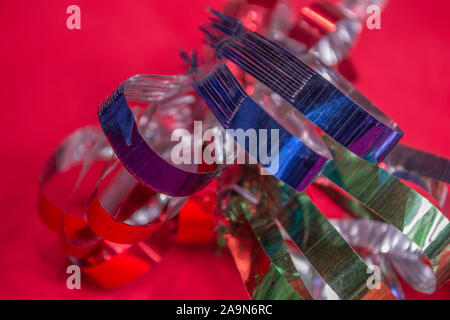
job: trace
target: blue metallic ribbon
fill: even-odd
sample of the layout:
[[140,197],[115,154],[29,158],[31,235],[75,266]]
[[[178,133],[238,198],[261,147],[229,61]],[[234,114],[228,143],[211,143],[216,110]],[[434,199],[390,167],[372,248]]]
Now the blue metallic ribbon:
[[266,144],[266,150],[271,150],[272,136],[272,130],[278,130],[279,140],[278,145],[279,149],[278,156],[279,168],[271,169],[271,163],[267,164],[262,161],[259,151],[261,144],[256,148],[250,148],[249,144],[242,145],[248,153],[272,174],[298,191],[303,191],[319,174],[328,159],[312,150],[299,139],[293,135],[277,122],[248,96],[225,64],[219,64],[214,70],[205,76],[198,73],[193,75],[193,85],[225,129],[243,130],[254,129],[258,130],[263,129],[267,130],[267,141],[258,141]]
[[[165,90],[174,86],[163,81],[160,85],[136,83],[135,77],[122,84],[99,108],[98,115],[102,129],[117,156],[134,177],[155,191],[178,197],[189,195],[201,189],[211,182],[219,172],[221,168],[208,172],[192,172],[186,171],[170,163],[164,159],[148,145],[143,136],[139,133],[135,119],[126,98],[127,91],[131,97],[139,101],[148,101],[169,96],[170,92],[159,92],[158,88]],[[175,91],[182,89],[181,84],[175,83]],[[185,81],[182,77],[181,82]]]
[[213,11],[216,17],[211,19],[210,23],[202,28],[206,35],[207,42],[215,49],[218,57],[225,57],[278,94],[295,108],[336,141],[356,154],[372,162],[380,161],[388,154],[401,138],[403,134],[396,124],[391,121],[378,110],[374,110],[358,104],[320,75],[302,62],[289,52],[263,36],[245,29],[240,21],[219,12]]

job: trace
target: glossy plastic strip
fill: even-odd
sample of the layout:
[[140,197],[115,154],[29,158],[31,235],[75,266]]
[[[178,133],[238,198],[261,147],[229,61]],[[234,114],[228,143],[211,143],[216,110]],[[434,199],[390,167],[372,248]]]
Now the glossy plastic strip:
[[[44,224],[59,234],[62,248],[72,261],[80,266],[84,272],[102,286],[109,288],[125,284],[147,271],[155,262],[159,262],[174,236],[175,221],[162,224],[143,240],[131,245],[123,245],[107,241],[92,230],[87,220],[86,213],[86,208],[92,200],[92,194],[96,188],[96,183],[113,155],[112,151],[99,127],[85,127],[76,131],[64,140],[60,146],[54,151],[45,165],[40,178],[39,212]],[[103,225],[106,220],[111,219],[110,215],[106,215],[97,221]],[[127,188],[127,185],[115,185],[117,189]],[[123,199],[122,206],[127,208],[127,199]],[[48,188],[58,191],[49,194]]]
[[356,103],[343,92],[303,63],[290,53],[273,42],[258,34],[246,30],[239,21],[222,13],[213,11],[217,18],[211,18],[211,22],[202,28],[206,35],[206,40],[216,51],[218,57],[225,57],[234,63],[270,88],[334,139],[358,155],[372,161],[378,161],[384,158],[400,139],[403,134],[397,125],[379,111],[374,112]]
[[219,173],[220,169],[207,172],[190,172],[176,166],[160,156],[146,141],[145,137],[139,132],[137,124],[127,99],[144,102],[160,101],[174,96],[180,92],[185,92],[189,87],[189,80],[187,76],[172,77],[152,76],[143,76],[137,75],[122,83],[119,87],[100,107],[98,113],[100,123],[103,131],[117,156],[134,177],[153,190],[174,196],[186,196],[204,187]]
[[430,201],[420,194],[409,187],[387,171],[360,158],[348,150],[337,144],[325,135],[324,139],[332,152],[334,159],[327,165],[322,174],[341,188],[378,216],[395,226],[419,246],[429,258],[436,274],[438,287],[450,278],[450,224],[445,215]]
[[[320,154],[312,150],[300,140],[288,132],[247,95],[225,64],[219,64],[208,75],[203,75],[198,72],[193,75],[193,84],[195,88],[225,129],[233,130],[234,139],[255,159],[272,174],[292,187],[297,190],[302,191],[313,181],[323,168],[329,154]],[[258,145],[254,148],[253,141],[247,143],[245,136],[251,131],[259,135]],[[273,145],[277,146],[278,154],[270,154],[273,160],[269,162],[264,158]],[[264,130],[266,139],[261,139],[260,131]],[[240,139],[237,134],[238,130],[245,139]],[[266,155],[260,155],[264,148]],[[323,150],[327,151],[325,145]],[[310,131],[314,131],[314,127]]]

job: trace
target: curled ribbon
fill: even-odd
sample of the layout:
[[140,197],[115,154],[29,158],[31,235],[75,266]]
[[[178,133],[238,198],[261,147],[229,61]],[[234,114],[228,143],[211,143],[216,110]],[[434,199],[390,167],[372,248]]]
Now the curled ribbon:
[[[327,81],[327,85],[318,85],[322,89],[315,91],[310,87],[306,90],[304,98],[301,92],[312,81],[311,87],[315,85],[317,75],[303,63],[281,48],[259,35],[245,31],[240,22],[222,14],[213,12],[220,19],[213,19],[210,24],[204,28],[208,40],[219,53],[232,61],[266,85],[288,102],[290,106],[273,104],[280,110],[275,110],[262,106],[258,110],[243,93],[243,90],[226,66],[222,65],[213,70],[209,75],[199,79],[194,78],[194,85],[222,124],[226,127],[230,125],[259,129],[266,128],[265,121],[257,121],[269,113],[275,122],[283,125],[288,132],[304,142],[303,130],[304,126],[296,126],[279,116],[288,113],[302,121],[302,115],[290,112],[287,108],[292,107],[298,111],[304,110],[303,115],[317,125],[324,131],[321,135],[332,156],[330,160],[325,162],[320,173],[368,209],[372,214],[394,225],[420,247],[430,260],[436,275],[436,286],[442,285],[449,277],[448,257],[450,228],[447,218],[433,203],[372,162],[379,161],[396,145],[401,133],[392,122],[355,90],[347,90],[348,96],[359,102],[358,106],[344,102],[339,94],[328,94],[328,87],[333,84],[321,77],[319,82]],[[282,75],[289,75],[289,79],[306,79],[297,89],[297,82],[283,81]],[[289,167],[289,160],[284,159],[283,163],[293,176],[297,175],[296,166]],[[310,148],[298,157],[315,159]],[[256,121],[252,121],[238,115],[248,111]],[[349,86],[345,81],[334,88],[339,91]],[[280,179],[296,189],[296,185],[279,175]],[[338,122],[325,122],[340,117],[345,120]],[[360,113],[362,117],[359,122],[352,117]],[[322,108],[320,113],[315,113],[314,108]],[[339,126],[339,130],[334,131],[333,125]],[[291,148],[293,154],[299,151]],[[327,119],[322,124],[320,119]],[[294,77],[297,68],[299,73]]]
[[[44,223],[59,234],[64,251],[90,275],[105,287],[120,285],[136,277],[160,260],[175,236],[177,226],[183,219],[173,219],[191,200],[207,208],[212,213],[215,183],[210,184],[220,174],[218,186],[218,210],[228,222],[226,241],[249,293],[253,299],[390,299],[403,297],[395,272],[419,291],[430,293],[450,278],[450,225],[439,207],[448,208],[447,187],[450,169],[449,160],[398,144],[403,134],[399,127],[336,72],[326,66],[334,64],[346,55],[360,29],[360,17],[351,16],[343,8],[353,8],[353,2],[349,1],[339,8],[319,1],[302,10],[303,20],[321,30],[321,38],[314,39],[311,50],[298,52],[294,55],[270,40],[249,30],[248,25],[217,11],[212,11],[216,17],[203,27],[207,42],[215,51],[218,58],[233,61],[243,76],[237,78],[226,64],[220,61],[208,73],[192,58],[188,75],[170,76],[138,75],[128,79],[100,106],[98,113],[101,129],[94,127],[82,128],[67,138],[49,159],[40,177],[39,212]],[[204,121],[208,129],[217,125],[199,98],[203,100],[225,130],[267,130],[266,152],[275,143],[279,148],[279,167],[273,168],[259,146],[255,149],[245,144],[241,145],[270,175],[262,175],[257,166],[221,166],[201,163],[177,165],[170,158],[174,145],[170,134],[180,127],[192,133],[194,120]],[[328,221],[305,191],[313,183],[360,220]],[[367,287],[369,264],[379,265],[384,273],[379,289]],[[407,180],[427,191],[434,199],[404,183],[400,179]],[[251,93],[247,93],[237,79],[253,85]],[[206,188],[207,197],[198,196],[198,192]],[[119,270],[124,276],[120,278],[111,275]],[[283,10],[280,6],[270,5],[270,10]],[[342,33],[349,35],[348,41],[342,41]],[[308,45],[308,38],[301,38],[302,42]],[[134,103],[145,107],[131,108]],[[279,133],[274,140],[272,130]]]

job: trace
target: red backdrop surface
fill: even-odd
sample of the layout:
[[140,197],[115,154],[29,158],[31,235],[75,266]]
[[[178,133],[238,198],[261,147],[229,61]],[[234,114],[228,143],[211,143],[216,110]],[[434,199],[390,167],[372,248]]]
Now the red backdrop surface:
[[[67,290],[65,269],[68,264],[55,235],[42,225],[37,214],[38,175],[47,157],[63,138],[80,126],[97,123],[96,108],[124,79],[136,73],[173,74],[180,72],[179,48],[191,49],[200,48],[202,35],[196,27],[208,17],[204,7],[223,8],[223,1],[146,1],[142,0],[124,1],[47,1],[2,0],[0,4],[1,79],[2,103],[0,107],[0,162],[1,166],[0,195],[2,218],[0,225],[0,298],[137,299],[211,299],[248,298],[230,255],[226,252],[219,257],[215,255],[213,245],[195,246],[177,245],[171,249],[165,259],[145,275],[123,287],[112,290],[101,289],[83,278],[82,290]],[[352,61],[360,76],[355,85],[398,123],[406,133],[403,142],[450,158],[450,130],[450,95],[448,77],[450,69],[450,46],[449,1],[396,0],[391,2],[382,15],[381,30],[365,30],[352,56]],[[75,3],[81,7],[81,30],[68,30],[66,26],[66,7]],[[446,285],[431,296],[418,294],[406,288],[407,298],[450,298],[450,286]]]

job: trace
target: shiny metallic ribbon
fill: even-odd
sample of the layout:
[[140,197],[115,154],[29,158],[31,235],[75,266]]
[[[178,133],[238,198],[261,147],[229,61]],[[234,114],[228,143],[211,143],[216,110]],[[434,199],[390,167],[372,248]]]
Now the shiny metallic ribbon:
[[[366,265],[313,204],[306,194],[297,192],[276,180],[271,176],[260,176],[257,167],[245,167],[234,179],[225,177],[219,195],[219,204],[220,208],[232,223],[230,233],[233,237],[234,228],[244,221],[250,225],[265,252],[283,278],[304,298],[311,299],[310,293],[305,294],[305,287],[311,290],[312,284],[307,282],[307,275],[299,273],[293,261],[283,236],[283,232],[288,235],[306,258],[308,262],[313,268],[341,299],[394,299],[383,282],[380,289],[368,289],[367,284],[369,276]],[[238,266],[245,263],[245,257],[235,256]],[[257,261],[249,260],[254,263],[253,268],[258,269]],[[279,280],[279,275],[275,273],[273,277]],[[251,274],[257,271],[247,271]],[[233,247],[229,249],[234,253]]]
[[[232,221],[230,234],[234,234],[243,222],[239,220],[246,213],[251,224],[257,237],[267,254],[285,279],[303,297],[307,299],[342,299],[342,294],[338,295],[314,267],[319,262],[313,259],[311,263],[299,249],[284,230],[279,230],[281,223],[272,217],[267,211],[279,212],[284,210],[273,206],[274,202],[272,197],[267,205],[256,206],[261,200],[261,189],[265,189],[271,184],[267,177],[262,177],[256,182],[252,180],[251,170],[246,167],[247,173],[240,173],[242,181],[238,183],[230,179],[222,183],[219,195],[219,205],[227,217]],[[402,289],[395,273],[397,273],[416,290],[426,293],[433,293],[436,287],[436,280],[431,267],[427,264],[428,259],[420,248],[393,226],[383,222],[366,220],[330,220],[331,224],[337,229],[348,243],[358,250],[358,254],[370,265],[376,265],[381,268],[382,279],[397,298],[404,299]],[[248,261],[256,258],[251,255],[235,254],[236,243],[232,243],[231,251],[243,277],[258,271],[241,271],[241,266],[257,268],[256,261],[254,266]],[[319,232],[311,229],[309,223],[306,235],[313,234],[318,237],[326,237]],[[308,209],[314,208],[312,204],[308,205],[308,201],[298,210],[304,213]],[[302,229],[297,220],[292,226],[295,233]],[[281,192],[272,190],[270,194],[277,198]],[[331,240],[335,234],[328,235],[328,240],[336,244],[337,239]],[[226,169],[223,179],[227,180],[230,169]],[[249,212],[258,212],[258,220],[253,219],[255,214],[250,215]],[[305,244],[301,249],[313,247],[313,244]],[[293,211],[296,207],[289,203],[288,207]],[[246,240],[253,237],[250,230]],[[289,195],[286,201],[292,201],[293,196]],[[350,275],[347,282],[355,281]],[[331,260],[322,257],[322,262]],[[326,248],[322,248],[324,254],[328,252]],[[306,286],[309,294],[304,292]],[[280,277],[277,273],[272,277]],[[341,293],[342,288],[336,291]],[[282,237],[286,243],[281,242]],[[240,187],[241,183],[246,188]],[[304,281],[299,281],[298,276]],[[249,189],[254,192],[250,194]],[[307,196],[303,194],[304,200]],[[235,196],[231,197],[232,192]]]
[[[422,248],[431,260],[437,274],[439,285],[448,278],[448,249],[450,228],[448,224],[448,220],[431,202],[379,167],[366,161],[335,142],[328,136],[324,134],[323,139],[331,152],[334,160],[329,160],[325,163],[322,174],[348,193],[381,218],[391,223],[405,233]],[[219,121],[228,124],[236,122],[236,126],[243,124],[244,128],[255,126],[259,128],[267,128],[263,125],[270,122],[258,120],[269,115],[262,109],[255,109],[253,101],[249,110],[252,117],[247,116],[234,118],[239,112],[247,107],[250,98],[238,99],[228,94],[242,91],[242,88],[235,89],[238,83],[230,80],[231,74],[227,71],[226,66],[222,65],[213,71],[206,80],[197,79],[194,85],[215,113],[225,110],[231,118],[225,118],[223,113],[218,114]],[[295,127],[291,125],[289,130],[294,134],[288,136],[290,140],[295,139],[299,140],[303,133],[303,126]],[[291,155],[307,158],[311,153],[311,149],[305,149],[309,152],[302,154],[295,154],[291,148],[287,147]],[[237,108],[231,109],[223,101],[238,101]],[[296,177],[296,172],[285,171],[287,177]],[[215,86],[211,79],[224,79]],[[286,168],[291,168],[290,162],[283,162]],[[216,104],[207,99],[213,99],[214,95],[222,98],[215,98]],[[204,91],[209,87],[218,89],[215,91]],[[296,170],[307,169],[303,166],[299,167],[293,166]],[[276,113],[274,113],[275,119],[279,121]],[[226,77],[220,74],[227,72]],[[285,161],[293,161],[286,157]],[[424,228],[421,236],[420,228]],[[270,123],[276,123],[272,118]],[[443,263],[439,264],[442,256]],[[288,131],[284,130],[282,136]],[[304,179],[303,174],[299,178]],[[401,197],[397,200],[395,196]]]
[[[448,184],[450,180],[450,160],[404,145],[398,143],[383,161],[387,171],[402,179],[410,181],[419,186],[431,194],[438,202],[445,212],[449,210]],[[367,98],[358,91],[344,78],[332,68],[328,67],[320,62],[315,56],[305,51],[298,51],[295,56],[311,68],[320,74],[338,88],[346,93],[355,101],[363,105],[369,106],[373,110],[377,110]],[[255,93],[259,95],[270,94],[270,90],[264,86],[258,84]],[[277,113],[280,114],[287,111],[284,109]]]
[[381,218],[395,226],[417,244],[429,258],[437,277],[437,286],[441,285],[450,278],[450,225],[448,220],[442,212],[431,202],[386,171],[375,165],[371,164],[332,142],[328,138],[328,144],[331,148],[335,160],[326,167],[323,174],[338,186],[357,200],[364,206]]
[[106,161],[111,158],[112,152],[103,136],[98,128],[89,126],[80,129],[73,133],[63,141],[59,147],[54,151],[47,161],[42,170],[39,179],[39,201],[38,205],[39,213],[44,224],[55,232],[59,232],[64,212],[64,208],[57,208],[45,193],[45,189],[52,179],[61,172],[67,171],[74,166],[78,165],[82,165],[80,170],[84,175],[87,170],[87,168],[92,162],[101,160]]
[[424,151],[415,149],[409,146],[403,145],[398,145],[383,162],[387,165],[386,170],[401,178],[415,182],[425,190],[432,194],[442,208],[447,211],[449,208],[448,185],[450,182],[450,160]]
[[277,267],[269,258],[266,254],[258,239],[254,234],[248,222],[243,222],[237,223],[233,222],[233,231],[228,233],[226,237],[227,241],[227,245],[234,259],[250,297],[255,300],[283,299],[296,300],[303,299],[308,293],[304,290],[300,290],[304,295],[299,294],[282,274]]
[[436,279],[431,268],[426,262],[427,258],[421,249],[393,226],[383,222],[366,220],[350,220],[334,220],[330,221],[345,239],[350,244],[358,250],[359,255],[363,257],[369,263],[377,265],[381,267],[384,280],[394,294],[398,297],[404,299],[404,295],[400,284],[395,273],[397,273],[410,285],[418,291],[430,294],[433,293],[436,287]]
[[[86,208],[90,202],[92,193],[95,189],[95,182],[102,174],[103,169],[113,154],[106,141],[100,129],[95,127],[86,127],[80,129],[65,139],[52,155],[44,167],[40,179],[39,213],[44,223],[53,230],[59,233],[62,246],[66,254],[70,256],[72,261],[82,267],[83,271],[104,287],[113,287],[121,285],[140,275],[151,267],[155,262],[159,262],[165,250],[171,242],[170,238],[174,231],[175,221],[162,225],[143,241],[139,241],[134,245],[120,245],[111,241],[107,241],[92,230],[86,216]],[[65,199],[58,203],[52,196],[47,194],[46,189],[51,188],[52,180],[69,173],[69,180],[63,180],[67,185],[63,190],[70,190],[66,197],[64,191],[59,191],[57,196]],[[113,272],[119,272],[123,277],[110,277]],[[103,216],[100,224],[112,218]],[[71,171],[76,175],[70,175]]]
[[[334,141],[328,135],[324,135],[324,140],[333,155],[333,161],[329,161],[326,165],[323,174],[340,187],[381,218],[391,223],[407,235],[421,247],[430,259],[437,276],[437,285],[441,284],[448,279],[448,255],[449,233],[448,219],[428,200],[379,167],[364,160]],[[204,85],[215,89],[208,93],[211,98],[215,94],[221,97],[223,102],[215,106],[209,103],[213,110],[225,110],[225,120],[221,119],[222,124],[225,121],[232,122],[236,113],[240,112],[240,104],[235,101],[244,102],[248,98],[233,100],[226,91],[231,81],[220,80],[218,86],[213,84],[210,79]],[[302,129],[291,126],[290,131],[297,137],[301,137]],[[219,72],[213,71],[213,78],[224,79]],[[226,47],[229,42],[235,41],[231,38],[221,45]],[[240,92],[235,87],[231,86],[231,93]],[[247,43],[243,51],[252,47],[252,43]],[[273,111],[274,119],[284,124]],[[231,101],[233,106],[238,105],[233,110],[226,101]],[[385,151],[392,147],[386,148],[385,144],[381,149]],[[252,117],[258,119],[259,115],[253,114]],[[373,161],[378,157],[367,157]],[[238,29],[235,34],[242,34]],[[250,123],[247,118],[244,123]],[[282,83],[280,78],[278,86]],[[267,74],[273,75],[268,70]],[[229,23],[228,19],[223,23]],[[266,78],[260,74],[260,78]],[[376,114],[379,111],[373,110]],[[197,84],[201,82],[197,79]],[[400,199],[395,199],[396,195]]]
[[[402,134],[393,123],[372,106],[363,105],[341,87],[332,84],[304,65],[300,65],[283,51],[265,39],[243,31],[239,27],[233,39],[222,40],[217,48],[220,53],[233,55],[233,49],[248,54],[246,46],[233,46],[232,40],[243,40],[257,53],[263,47],[274,57],[281,58],[281,71],[304,80],[294,97],[289,95],[292,86],[285,87],[279,82],[281,73],[265,73],[270,69],[253,69],[264,83],[324,130],[323,139],[332,156],[324,156],[320,151],[303,142],[305,127],[287,130],[282,126],[286,124],[269,111],[262,108],[246,94],[224,65],[220,65],[209,75],[195,74],[194,85],[213,110],[224,128],[274,128],[283,130],[282,163],[288,164],[278,177],[301,192],[324,169],[322,173],[357,200],[371,213],[390,222],[417,243],[430,259],[437,276],[437,285],[449,278],[449,231],[448,221],[435,206],[422,196],[379,167],[358,157],[362,156],[373,162],[381,160],[399,140]],[[383,297],[392,298],[384,285],[381,292],[370,291],[362,285],[367,278],[366,266],[314,206],[305,194],[298,193],[268,176],[262,178],[264,188],[250,184],[256,179],[248,176],[233,187],[239,198],[227,203],[227,217],[239,217],[235,232],[228,236],[229,246],[234,256],[243,254],[251,256],[252,265],[247,267],[246,285],[254,298],[310,298],[311,284],[301,277],[292,258],[295,249],[303,255],[339,298]],[[105,133],[121,161],[134,176],[152,189],[177,196],[190,194],[208,184],[220,172],[220,168],[206,174],[183,170],[174,166],[147,144],[148,140],[135,118],[126,99],[145,102],[169,102],[188,89],[190,77],[135,76],[121,85],[99,110],[99,118]],[[134,221],[105,209],[100,200],[97,190],[91,199],[88,214],[89,224],[105,238],[122,243],[134,243],[146,238],[162,244],[159,232],[164,233],[163,229],[150,226],[151,219]],[[318,115],[323,111],[342,107],[344,120],[350,115],[362,121],[357,128],[345,121],[344,133],[335,130],[327,112]],[[235,28],[234,22],[218,14],[224,20],[212,22],[212,27],[226,33]],[[442,174],[425,172],[422,163],[404,169],[415,174],[419,172],[430,179],[442,179]],[[55,171],[59,159],[56,155],[44,171],[43,186]],[[119,184],[128,185],[134,178],[124,170],[118,170]],[[320,257],[319,249],[326,256],[335,257],[338,272]],[[78,256],[81,260],[95,250],[95,246],[82,246]],[[66,231],[64,235],[68,240],[68,247],[77,245],[78,240]],[[387,162],[389,168],[395,168],[395,164],[407,166],[400,157]],[[320,102],[311,97],[316,92],[325,92],[326,99]],[[117,164],[109,164],[102,177],[106,177],[117,168]],[[41,207],[51,208],[51,202],[41,196]],[[343,278],[348,278],[351,273],[354,277],[353,283],[342,285]],[[308,101],[312,110],[299,110]],[[179,178],[171,180],[166,178],[168,172]],[[267,63],[265,54],[256,57]],[[287,245],[288,240],[295,244],[293,248]],[[245,246],[246,240],[254,251]],[[109,195],[107,203],[115,197]],[[313,109],[317,102],[321,107]],[[280,294],[279,290],[286,290],[285,294]]]
[[[397,274],[416,290],[426,293],[432,293],[435,288],[435,277],[431,268],[426,262],[426,258],[423,252],[412,242],[394,227],[386,223],[375,221],[356,219],[349,219],[339,220],[331,219],[331,223],[348,243],[352,246],[369,266],[378,266],[381,273],[381,279],[398,299],[405,299],[401,284],[398,278]],[[312,297],[319,300],[335,300],[339,298],[312,266],[303,254],[293,246],[288,238],[287,242],[292,260],[302,278],[307,285]]]
[[[144,102],[156,102],[178,96],[189,90],[189,76],[151,76],[137,75],[122,83],[119,87],[101,106],[98,113],[101,127],[117,156],[134,177],[153,190],[174,196],[186,196],[199,190],[211,182],[221,170],[216,168],[208,172],[190,171],[170,163],[170,157],[163,157],[146,142],[146,136],[141,133],[126,98],[133,101]],[[191,108],[195,111],[200,108]]]
[[[302,191],[313,181],[327,160],[326,155],[322,155],[312,150],[280,125],[248,96],[228,69],[225,64],[219,64],[210,74],[203,76],[199,71],[193,75],[193,84],[200,95],[205,101],[225,129],[241,130],[256,129],[264,128],[267,132],[267,139],[263,143],[266,150],[271,150],[271,143],[273,143],[272,130],[276,130],[278,134],[278,155],[280,167],[271,172],[270,164],[265,161],[259,150],[263,145],[258,146],[258,150],[243,141],[238,140],[236,136],[234,138],[240,143],[244,143],[241,147],[245,148],[247,152],[279,179],[285,182],[297,190]],[[315,129],[311,128],[310,132]]]
[[[430,153],[415,149],[409,146],[398,144],[394,148],[383,161],[386,166],[386,170],[399,178],[410,181],[419,186],[431,194],[445,211],[449,209],[447,193],[448,195],[448,184],[450,180],[450,160]],[[355,101],[361,104],[368,106],[373,110],[377,110],[368,99],[358,91],[344,78],[332,68],[326,66],[308,52],[301,51],[296,53],[296,57],[311,68],[320,74],[338,88],[344,91]],[[261,84],[255,92],[260,91],[259,95],[271,92]]]
[[[99,128],[89,127],[80,130],[68,137],[50,158],[41,175],[39,212],[44,223],[54,230],[61,233],[61,240],[65,252],[101,285],[108,287],[122,284],[141,274],[154,262],[160,261],[162,255],[174,238],[177,221],[168,221],[179,211],[186,201],[188,197],[174,197],[155,191],[144,186],[127,171],[116,157]],[[152,151],[162,156],[158,159],[168,159],[171,149],[170,133],[175,129],[189,127],[196,116],[204,114],[200,105],[182,84],[184,77],[174,77],[170,79],[157,76],[133,76],[122,84],[130,100],[145,102],[145,108],[121,109],[117,112],[129,113],[138,120],[133,125],[152,147]],[[52,179],[79,167],[78,177],[72,182],[65,181],[66,187],[73,188],[65,204],[61,206],[55,205],[55,199],[46,197],[44,190]],[[102,276],[112,268],[123,266],[123,262],[131,268],[120,269],[118,273],[123,273],[122,282]],[[76,194],[81,194],[83,206],[74,214],[70,207],[81,200]],[[116,122],[121,129],[125,130],[127,124]],[[129,156],[143,155],[138,152]],[[202,172],[193,175],[204,176]],[[81,190],[80,185],[85,185],[85,189]],[[183,221],[184,225],[190,221]]]
[[351,93],[344,92],[342,88],[338,88],[278,45],[256,33],[247,31],[239,21],[222,13],[212,11],[217,16],[201,29],[205,32],[208,43],[215,48],[218,57],[225,57],[264,84],[289,103],[298,111],[338,142],[356,154],[371,161],[380,161],[397,144],[403,134],[398,126],[372,105],[358,104],[351,99]]

